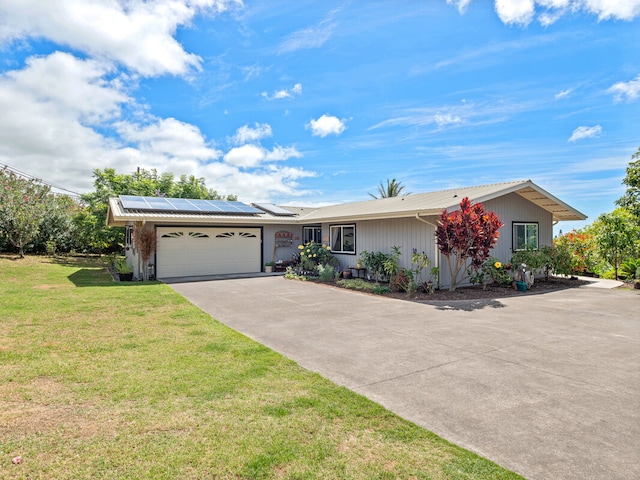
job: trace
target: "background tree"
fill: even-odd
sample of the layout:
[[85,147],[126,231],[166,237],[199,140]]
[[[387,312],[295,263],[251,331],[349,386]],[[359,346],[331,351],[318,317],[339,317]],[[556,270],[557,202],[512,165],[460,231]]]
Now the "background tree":
[[499,237],[499,230],[503,224],[495,212],[486,211],[481,203],[472,204],[466,196],[460,203],[460,209],[449,213],[445,209],[440,216],[436,232],[438,247],[441,253],[446,256],[451,278],[450,291],[454,291],[463,280],[469,277],[470,270],[480,269],[489,256]]
[[627,186],[625,195],[617,200],[615,204],[628,209],[631,214],[635,217],[636,221],[640,219],[640,148],[631,157],[632,160],[629,164],[626,170],[626,175],[622,183]]
[[566,252],[568,258],[564,259],[568,262],[568,274],[574,274],[595,273],[598,262],[594,234],[591,228],[585,228],[578,230],[574,230],[558,237],[554,239],[554,248]]
[[0,171],[0,230],[12,245],[17,248],[20,257],[24,258],[24,247],[37,236],[43,219],[47,211],[48,205],[52,200],[49,187],[43,185],[32,179],[26,179],[5,168]]
[[51,201],[48,203],[47,208],[40,225],[39,232],[33,242],[33,250],[36,252],[53,254],[58,253],[68,253],[79,248],[76,226],[74,223],[74,217],[81,208],[78,202],[71,197],[66,195],[52,195]]
[[624,208],[619,208],[610,213],[600,215],[593,225],[593,229],[595,236],[596,247],[599,255],[604,259],[613,267],[615,279],[618,279],[618,270],[621,263],[634,256],[638,253],[638,238],[639,232],[637,224],[634,222],[630,212]]
[[[387,179],[387,183],[386,188],[382,181],[378,187],[378,196],[368,192],[368,194],[375,199],[382,198],[401,196],[401,194],[405,188],[401,183],[402,182],[397,182],[395,178],[391,180]],[[403,195],[407,195],[410,193],[406,193]]]

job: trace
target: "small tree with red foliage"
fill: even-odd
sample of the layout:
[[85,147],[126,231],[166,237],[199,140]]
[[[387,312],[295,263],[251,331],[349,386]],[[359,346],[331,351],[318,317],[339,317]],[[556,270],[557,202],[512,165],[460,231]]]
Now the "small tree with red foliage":
[[460,203],[460,209],[448,213],[445,209],[440,216],[436,232],[439,251],[446,256],[451,277],[450,291],[454,291],[461,282],[468,277],[471,270],[479,269],[490,256],[490,252],[497,242],[499,235],[499,230],[503,224],[495,212],[487,212],[481,203],[472,204],[466,196]]

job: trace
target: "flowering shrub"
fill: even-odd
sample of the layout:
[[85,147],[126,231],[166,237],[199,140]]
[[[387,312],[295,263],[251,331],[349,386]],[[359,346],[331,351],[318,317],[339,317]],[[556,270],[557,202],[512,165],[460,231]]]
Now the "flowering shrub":
[[335,267],[339,265],[339,263],[330,250],[330,246],[325,244],[319,244],[313,241],[311,241],[304,245],[298,245],[301,269],[305,271],[316,271],[319,265],[327,266],[328,265]]
[[497,259],[493,257],[487,260],[480,268],[470,273],[470,280],[474,283],[478,283],[483,285],[485,289],[488,283],[494,282],[503,285],[507,285],[511,283],[512,279],[511,278],[510,271],[513,265],[509,264],[504,265]]

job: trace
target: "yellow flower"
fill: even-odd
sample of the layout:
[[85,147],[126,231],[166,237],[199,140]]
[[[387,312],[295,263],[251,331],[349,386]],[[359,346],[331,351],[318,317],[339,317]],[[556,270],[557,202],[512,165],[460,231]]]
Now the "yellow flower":
[[317,254],[314,254],[311,256],[316,257],[317,257]]
[[304,246],[302,245],[298,245],[298,249],[300,250],[304,249]]
[[494,263],[494,267],[497,269],[500,269],[502,266],[501,262],[497,261]]
[[304,252],[301,252],[300,255],[302,257],[306,256],[305,255]]

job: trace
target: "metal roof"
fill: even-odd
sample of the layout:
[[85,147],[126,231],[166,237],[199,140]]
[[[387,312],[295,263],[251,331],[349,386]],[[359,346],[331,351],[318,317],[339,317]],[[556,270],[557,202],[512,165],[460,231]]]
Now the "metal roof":
[[473,202],[484,202],[511,193],[516,193],[553,214],[554,221],[567,220],[583,220],[587,217],[542,189],[529,180],[520,180],[509,182],[460,188],[394,197],[323,207],[302,216],[299,221],[307,223],[338,220],[343,221],[352,221],[364,219],[372,219],[408,217],[418,214],[426,216],[433,215],[438,215],[444,210],[455,210],[463,198],[467,197]]
[[519,180],[510,182],[468,187],[357,202],[321,207],[285,207],[295,215],[291,216],[274,215],[268,212],[251,215],[226,215],[222,214],[153,212],[125,209],[118,198],[109,198],[109,214],[106,222],[112,226],[122,226],[128,221],[178,222],[182,223],[207,224],[213,222],[231,224],[300,223],[304,224],[337,221],[354,221],[358,220],[438,215],[444,210],[455,210],[463,198],[467,197],[473,202],[483,202],[512,193],[518,194],[552,214],[554,221],[571,220],[585,220],[586,216],[550,194],[529,180]]

